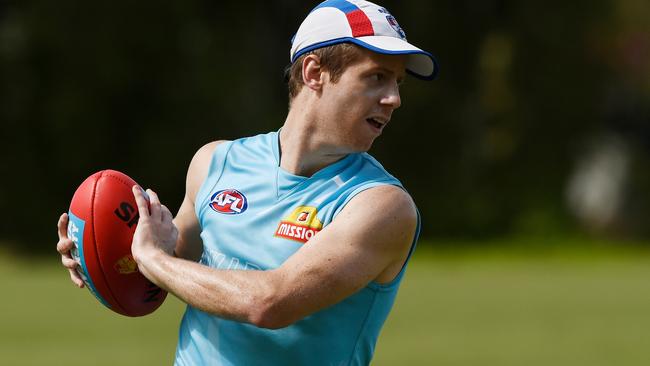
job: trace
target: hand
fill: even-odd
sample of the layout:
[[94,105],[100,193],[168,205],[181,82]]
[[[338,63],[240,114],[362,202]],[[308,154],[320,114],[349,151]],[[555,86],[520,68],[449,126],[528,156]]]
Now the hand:
[[138,186],[134,186],[132,189],[138,208],[139,214],[139,221],[133,239],[131,251],[134,258],[138,264],[148,259],[152,256],[162,252],[172,256],[178,239],[178,231],[173,222],[173,215],[166,206],[162,205],[156,193],[149,189],[147,193],[149,197],[149,202],[145,197],[144,191]]
[[58,237],[57,250],[61,255],[61,259],[63,266],[67,268],[70,274],[71,281],[78,287],[80,288],[84,287],[84,283],[77,270],[80,264],[73,258],[70,252],[75,246],[74,242],[68,238],[67,233],[68,217],[67,213],[63,213],[60,217],[57,224],[58,232]]

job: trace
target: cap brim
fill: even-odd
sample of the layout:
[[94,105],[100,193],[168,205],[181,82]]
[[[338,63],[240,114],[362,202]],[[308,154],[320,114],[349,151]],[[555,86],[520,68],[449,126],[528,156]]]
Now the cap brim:
[[416,47],[409,43],[399,38],[383,36],[368,36],[366,37],[352,38],[347,41],[354,43],[375,52],[385,54],[406,54],[411,56],[407,59],[406,70],[411,74],[418,78],[426,80],[432,80],[436,78],[439,70],[437,61],[432,54]]
[[420,49],[405,41],[394,37],[382,36],[368,36],[359,38],[349,37],[343,37],[313,44],[297,51],[291,58],[292,64],[299,56],[315,49],[342,43],[352,43],[377,53],[386,54],[405,54],[410,56],[407,61],[406,68],[407,72],[417,78],[424,80],[432,80],[437,77],[439,70],[438,62],[432,54]]

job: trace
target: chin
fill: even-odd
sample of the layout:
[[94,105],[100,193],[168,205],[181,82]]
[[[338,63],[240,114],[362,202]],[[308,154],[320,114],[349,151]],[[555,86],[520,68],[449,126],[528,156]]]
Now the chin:
[[368,152],[371,148],[374,141],[375,140],[368,142],[361,142],[354,147],[353,152],[357,153],[361,153]]

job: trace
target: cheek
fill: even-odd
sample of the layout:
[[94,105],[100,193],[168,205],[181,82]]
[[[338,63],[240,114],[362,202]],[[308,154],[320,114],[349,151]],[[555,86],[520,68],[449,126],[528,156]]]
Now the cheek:
[[357,125],[360,119],[364,119],[365,115],[371,110],[376,97],[373,90],[357,83],[346,82],[341,80],[335,87],[326,91],[324,97],[328,99],[327,106],[328,106],[327,115],[331,116],[333,120],[332,122],[341,126],[346,125],[348,129],[352,126]]
[[374,96],[369,90],[361,88],[350,88],[349,92],[339,93],[335,96],[336,103],[341,113],[349,115],[361,113],[365,113],[373,102]]
[[358,107],[359,102],[359,98],[352,93],[347,93],[341,92],[344,90],[337,90],[326,96],[328,101],[327,105],[328,107],[327,114],[331,116],[336,116],[336,120],[345,119],[352,114],[354,114],[354,110]]

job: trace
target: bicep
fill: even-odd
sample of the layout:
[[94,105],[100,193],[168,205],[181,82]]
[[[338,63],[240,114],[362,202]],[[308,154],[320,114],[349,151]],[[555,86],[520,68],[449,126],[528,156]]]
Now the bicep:
[[214,141],[203,146],[196,152],[189,166],[186,177],[186,192],[180,208],[174,220],[174,223],[179,231],[179,237],[175,252],[177,256],[187,259],[198,261],[203,251],[203,245],[200,236],[200,226],[195,211],[195,200],[201,185],[205,179],[208,173],[211,160],[214,151],[222,141]]
[[173,222],[178,229],[179,235],[175,251],[176,256],[189,260],[198,261],[202,255],[203,247],[202,241],[200,237],[200,226],[194,210],[194,204],[186,195]]
[[299,318],[336,303],[351,295],[367,285],[396,264],[401,266],[410,248],[416,228],[417,217],[414,206],[408,194],[394,186],[383,186],[364,191],[354,198],[348,204],[328,226],[315,236],[282,265],[279,270],[284,285],[286,308],[296,312]]

